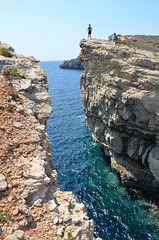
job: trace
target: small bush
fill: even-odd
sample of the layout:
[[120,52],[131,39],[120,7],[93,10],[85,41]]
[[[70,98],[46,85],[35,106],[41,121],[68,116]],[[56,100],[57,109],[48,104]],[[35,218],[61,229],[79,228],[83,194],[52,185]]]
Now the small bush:
[[3,70],[3,74],[7,76],[14,77],[19,77],[24,78],[24,77],[20,72],[19,73],[17,68],[16,68],[10,68],[12,69]]
[[7,218],[8,210],[5,210],[5,213],[2,213],[0,216],[0,222],[2,222],[9,221],[9,220],[8,216]]
[[12,96],[12,100],[16,101],[20,101],[18,94],[13,92],[11,96]]
[[10,71],[10,74],[14,77],[22,75],[18,72],[17,68],[12,68]]
[[67,239],[64,240],[75,240],[77,239],[72,236],[72,232],[68,232],[67,235]]
[[5,48],[1,48],[0,50],[0,54],[3,56],[8,57],[12,57],[12,55],[9,50],[10,49]]
[[97,51],[100,47],[101,46],[96,46],[95,48]]

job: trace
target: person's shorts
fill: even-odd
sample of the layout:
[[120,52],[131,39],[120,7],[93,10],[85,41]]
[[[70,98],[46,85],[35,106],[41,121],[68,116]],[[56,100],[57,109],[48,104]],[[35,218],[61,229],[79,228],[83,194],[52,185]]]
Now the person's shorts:
[[115,44],[118,44],[119,42],[120,41],[115,41]]
[[91,31],[89,31],[88,33],[90,36],[91,32]]

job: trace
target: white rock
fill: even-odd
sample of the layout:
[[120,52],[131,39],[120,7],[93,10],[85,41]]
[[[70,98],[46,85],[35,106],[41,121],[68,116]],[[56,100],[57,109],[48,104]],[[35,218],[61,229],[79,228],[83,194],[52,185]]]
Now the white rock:
[[16,79],[12,80],[13,87],[17,89],[16,90],[20,91],[23,90],[27,91],[31,90],[32,86],[31,80],[27,79]]
[[20,129],[24,128],[24,125],[18,122],[14,122],[16,123],[13,123],[13,126],[18,129]]
[[22,230],[18,230],[16,231],[15,231],[14,235],[20,240],[24,240],[25,236],[24,237],[24,232]]
[[62,227],[57,230],[57,235],[62,236],[63,234],[64,227]]
[[57,207],[57,205],[54,200],[55,199],[51,200],[51,203],[49,207],[50,211],[54,211]]
[[0,191],[5,191],[7,187],[7,183],[5,179],[5,176],[4,175],[0,173]]
[[46,193],[48,189],[46,186],[44,186],[40,189],[39,189],[33,197],[31,201],[31,204],[36,204],[36,203],[39,199],[43,199],[44,198]]

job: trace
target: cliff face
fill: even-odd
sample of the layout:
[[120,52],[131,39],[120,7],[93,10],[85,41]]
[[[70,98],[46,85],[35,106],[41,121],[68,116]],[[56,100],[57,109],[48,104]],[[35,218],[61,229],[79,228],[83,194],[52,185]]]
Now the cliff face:
[[45,130],[47,120],[52,112],[50,105],[50,97],[47,92],[48,88],[46,72],[37,64],[38,61],[32,57],[26,57],[18,55],[12,52],[12,58],[0,56],[0,68],[1,72],[0,79],[0,119],[1,123],[0,130],[0,158],[1,162],[0,185],[0,239],[36,239],[62,239],[67,238],[67,233],[72,231],[72,235],[78,239],[93,239],[93,221],[89,220],[84,210],[83,204],[78,204],[73,197],[71,192],[61,192],[57,184],[57,173],[53,165],[51,157],[50,145]]
[[87,125],[90,130],[95,141],[101,145],[104,149],[106,154],[110,155],[112,166],[119,174],[123,183],[129,185],[137,185],[144,188],[154,189],[158,191],[159,187],[159,54],[134,47],[130,47],[121,43],[119,48],[115,48],[113,43],[103,40],[82,40],[80,44],[81,48],[80,58],[85,69],[82,75],[80,84],[82,101]]

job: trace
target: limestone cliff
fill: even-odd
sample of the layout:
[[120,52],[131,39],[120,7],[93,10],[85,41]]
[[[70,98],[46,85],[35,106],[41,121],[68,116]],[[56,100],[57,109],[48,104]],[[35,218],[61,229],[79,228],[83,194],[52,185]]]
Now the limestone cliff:
[[5,51],[9,57],[0,55],[0,82],[0,123],[0,159],[1,163],[0,176],[0,239],[13,240],[28,239],[32,240],[49,239],[62,239],[67,238],[67,233],[71,232],[76,239],[93,239],[93,222],[88,218],[83,205],[76,202],[71,192],[61,192],[57,184],[57,172],[53,165],[51,157],[50,144],[45,131],[46,122],[52,112],[50,104],[50,97],[47,91],[48,90],[47,77],[45,71],[38,65],[38,61],[32,57],[25,57],[21,55],[16,55],[13,51],[9,54]]
[[110,155],[112,167],[119,173],[122,182],[130,186],[135,185],[148,189],[159,190],[159,54],[154,52],[145,50],[137,47],[136,40],[135,45],[129,41],[129,46],[121,43],[117,49],[112,42],[101,40],[82,40],[80,44],[81,48],[80,58],[85,69],[82,75],[80,84],[82,101],[87,125],[90,130],[95,141],[103,147],[106,154]]

